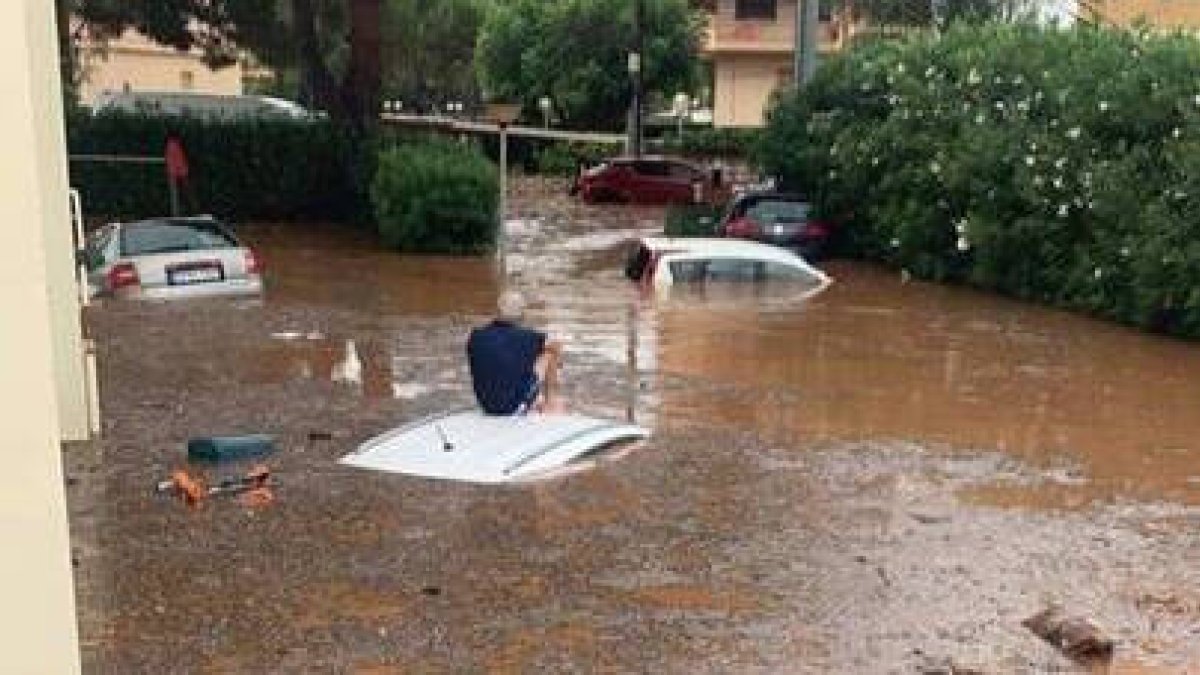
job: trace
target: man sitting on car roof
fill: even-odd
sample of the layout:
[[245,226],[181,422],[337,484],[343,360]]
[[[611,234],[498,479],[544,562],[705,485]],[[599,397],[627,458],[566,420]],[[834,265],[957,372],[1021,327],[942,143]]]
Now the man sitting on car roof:
[[490,324],[472,330],[466,346],[474,392],[483,412],[494,415],[524,414],[530,411],[543,412],[561,412],[562,405],[557,396],[557,378],[562,356],[562,342],[549,339],[546,334],[519,325],[524,317],[525,299],[516,291],[506,291],[499,297],[497,317]]

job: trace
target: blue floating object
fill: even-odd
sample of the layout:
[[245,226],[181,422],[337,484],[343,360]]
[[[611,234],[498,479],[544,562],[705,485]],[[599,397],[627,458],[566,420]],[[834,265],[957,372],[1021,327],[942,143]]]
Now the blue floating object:
[[219,462],[251,459],[268,456],[276,451],[274,437],[267,435],[248,435],[244,436],[205,437],[189,439],[187,446],[189,461],[212,462]]

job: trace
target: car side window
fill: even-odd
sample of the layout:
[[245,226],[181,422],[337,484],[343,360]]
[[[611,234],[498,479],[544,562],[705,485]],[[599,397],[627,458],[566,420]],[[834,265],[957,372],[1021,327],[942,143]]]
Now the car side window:
[[765,262],[756,260],[733,258],[716,258],[709,261],[706,269],[705,280],[712,281],[753,281],[765,278]]
[[642,161],[634,164],[635,169],[637,173],[644,176],[663,177],[670,175],[670,166],[660,162]]
[[706,277],[707,260],[683,260],[681,261],[674,261],[670,263],[670,271],[673,282],[678,283],[689,283],[703,281]]
[[678,163],[674,163],[669,166],[669,171],[672,178],[691,181],[700,179],[700,174],[692,167],[686,164]]
[[84,265],[88,271],[95,271],[105,264],[108,251],[112,242],[114,230],[113,226],[106,226],[87,237],[84,249]]

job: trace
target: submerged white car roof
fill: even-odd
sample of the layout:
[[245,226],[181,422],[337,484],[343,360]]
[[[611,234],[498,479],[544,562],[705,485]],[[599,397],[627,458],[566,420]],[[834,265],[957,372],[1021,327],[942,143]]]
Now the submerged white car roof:
[[362,444],[358,449],[342,458],[340,463],[360,468],[432,478],[482,483],[503,483],[525,480],[565,466],[586,455],[615,442],[639,440],[649,436],[648,430],[633,425],[574,414],[513,416],[491,416],[472,410],[437,415],[385,433]]
[[742,239],[732,238],[682,237],[677,238],[661,237],[648,237],[640,241],[654,252],[671,252],[686,253],[707,256],[725,256],[748,257],[768,261],[790,264],[803,259],[791,251],[780,247]]
[[772,245],[742,239],[730,238],[681,237],[677,238],[659,237],[649,237],[641,240],[641,243],[655,253],[718,258],[727,257],[759,260],[801,269],[821,283],[823,288],[833,281],[822,271],[811,265],[801,256],[787,249]]

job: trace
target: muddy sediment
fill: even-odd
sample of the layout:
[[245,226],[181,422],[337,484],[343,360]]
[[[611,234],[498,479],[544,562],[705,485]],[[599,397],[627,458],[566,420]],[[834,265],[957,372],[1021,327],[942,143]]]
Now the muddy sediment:
[[[648,447],[593,471],[521,487],[482,487],[384,475],[341,467],[335,460],[375,433],[435,411],[471,404],[462,346],[467,328],[484,319],[502,282],[490,261],[398,256],[379,251],[368,235],[321,227],[251,226],[244,233],[266,258],[271,285],[263,301],[202,301],[171,305],[101,303],[86,317],[100,350],[104,438],[65,452],[83,656],[86,672],[904,672],[1074,672],[1081,668],[1020,624],[1051,603],[1085,614],[1117,641],[1114,672],[1193,672],[1200,667],[1200,423],[1200,352],[1193,346],[963,290],[903,283],[884,271],[842,263],[828,266],[839,283],[804,307],[753,293],[641,298],[619,277],[620,242],[657,228],[662,214],[654,209],[590,208],[569,201],[558,186],[527,180],[516,185],[507,280],[535,296],[534,320],[570,340],[566,393],[579,410],[613,416],[624,414],[630,385],[625,362],[631,315],[638,338],[637,417],[655,431]],[[276,480],[276,503],[251,511],[226,498],[192,511],[151,488],[185,460],[184,444],[192,435],[274,433],[281,450],[268,460]],[[364,365],[360,379],[336,377],[351,340]]]

